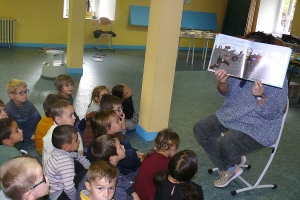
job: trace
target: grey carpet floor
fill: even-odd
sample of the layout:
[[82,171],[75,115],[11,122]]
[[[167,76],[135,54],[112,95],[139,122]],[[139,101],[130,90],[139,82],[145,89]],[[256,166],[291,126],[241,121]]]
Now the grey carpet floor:
[[[211,162],[200,145],[196,141],[192,131],[193,125],[200,119],[216,111],[222,104],[223,100],[218,94],[216,90],[216,82],[213,73],[207,71],[202,69],[201,53],[196,52],[194,65],[186,64],[185,61],[187,51],[179,52],[175,76],[172,100],[169,123],[169,127],[176,131],[180,136],[181,142],[179,150],[187,149],[191,149],[197,153],[199,162],[199,168],[195,182],[202,185],[205,197],[205,199],[238,199],[300,199],[300,172],[297,170],[300,163],[299,155],[300,129],[300,104],[295,103],[291,103],[279,148],[271,165],[262,183],[277,183],[278,189],[261,189],[240,194],[234,197],[229,194],[231,190],[238,189],[244,186],[239,180],[234,180],[230,185],[225,188],[215,188],[212,183],[218,174],[208,174],[207,169],[213,167]],[[76,111],[81,118],[84,117],[85,112],[90,101],[91,92],[94,87],[98,85],[107,85],[110,89],[117,84],[126,84],[132,89],[134,105],[137,112],[139,108],[145,51],[141,50],[118,50],[114,53],[107,51],[101,52],[107,54],[103,59],[105,62],[94,62],[91,60],[92,56],[99,52],[94,49],[86,49],[84,55],[83,75],[70,75],[74,78],[75,86],[73,96],[75,100],[74,104]],[[43,116],[42,104],[46,96],[50,93],[57,93],[54,86],[54,81],[40,78],[42,65],[46,57],[44,53],[38,53],[36,48],[9,48],[0,47],[0,71],[1,75],[0,84],[0,98],[6,102],[9,100],[5,89],[5,85],[10,79],[15,78],[24,80],[28,85],[30,91],[28,98],[37,108]],[[270,154],[270,149],[265,149],[247,155],[247,160],[253,167],[249,170],[244,170],[243,177],[247,179],[252,184],[258,176],[265,165]],[[132,146],[144,152],[148,151],[152,146],[152,142],[146,142],[134,131],[127,134],[127,139],[131,142]],[[296,76],[293,80],[300,83],[300,78]]]

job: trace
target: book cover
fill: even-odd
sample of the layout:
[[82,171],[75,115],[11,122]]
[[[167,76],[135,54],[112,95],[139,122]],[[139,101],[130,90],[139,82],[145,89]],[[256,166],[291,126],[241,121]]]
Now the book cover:
[[286,74],[292,50],[290,48],[251,41],[249,40],[238,38],[221,34],[218,34],[215,41],[209,64],[208,70],[214,72],[218,69],[225,69],[228,75],[236,77],[253,81],[260,80],[264,84],[282,88]]

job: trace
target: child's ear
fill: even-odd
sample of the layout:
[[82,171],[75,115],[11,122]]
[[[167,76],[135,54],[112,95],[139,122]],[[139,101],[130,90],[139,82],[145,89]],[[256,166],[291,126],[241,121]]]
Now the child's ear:
[[32,191],[30,190],[24,194],[25,200],[34,200],[35,199],[33,193],[32,195]]
[[8,95],[10,99],[14,99],[14,94],[13,93],[9,93]]
[[111,163],[116,161],[116,156],[110,156],[109,159],[110,164]]
[[59,116],[55,116],[54,119],[55,122],[59,125],[60,125],[61,119]]
[[86,189],[89,191],[91,191],[90,184],[87,182],[85,182]]
[[68,152],[69,146],[69,144],[68,143],[64,143],[61,148],[63,150]]
[[10,143],[10,140],[8,139],[4,139],[1,141],[3,145],[7,145],[7,147]]

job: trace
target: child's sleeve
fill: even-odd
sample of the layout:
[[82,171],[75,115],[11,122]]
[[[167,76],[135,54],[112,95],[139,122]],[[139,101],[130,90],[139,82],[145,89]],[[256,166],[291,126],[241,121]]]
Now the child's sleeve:
[[76,160],[81,163],[84,167],[86,169],[88,169],[90,165],[90,161],[84,157],[84,156],[80,154],[75,152],[71,152],[71,153],[75,159]]
[[118,181],[117,187],[121,187],[126,191],[127,195],[131,196],[131,194],[135,192],[135,190],[133,186],[130,182],[123,174],[119,172]]
[[[75,185],[73,181],[75,172],[74,171],[74,167],[71,167],[67,169],[69,170],[61,170],[62,184],[63,182],[64,187],[64,191],[69,198],[71,199],[75,199],[76,195],[76,190]],[[71,162],[69,166],[75,166]]]

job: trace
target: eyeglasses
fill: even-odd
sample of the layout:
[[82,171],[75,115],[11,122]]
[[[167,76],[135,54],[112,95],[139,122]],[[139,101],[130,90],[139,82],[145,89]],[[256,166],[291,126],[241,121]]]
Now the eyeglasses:
[[23,91],[17,93],[17,92],[12,93],[14,94],[18,94],[22,96],[25,94],[28,94],[29,92],[28,88],[27,90]]
[[28,190],[32,190],[38,186],[44,183],[46,183],[46,181],[44,173],[43,174],[43,180],[35,185]]
[[118,112],[119,112],[119,113],[123,111],[123,108],[121,107],[116,110],[113,111]]

